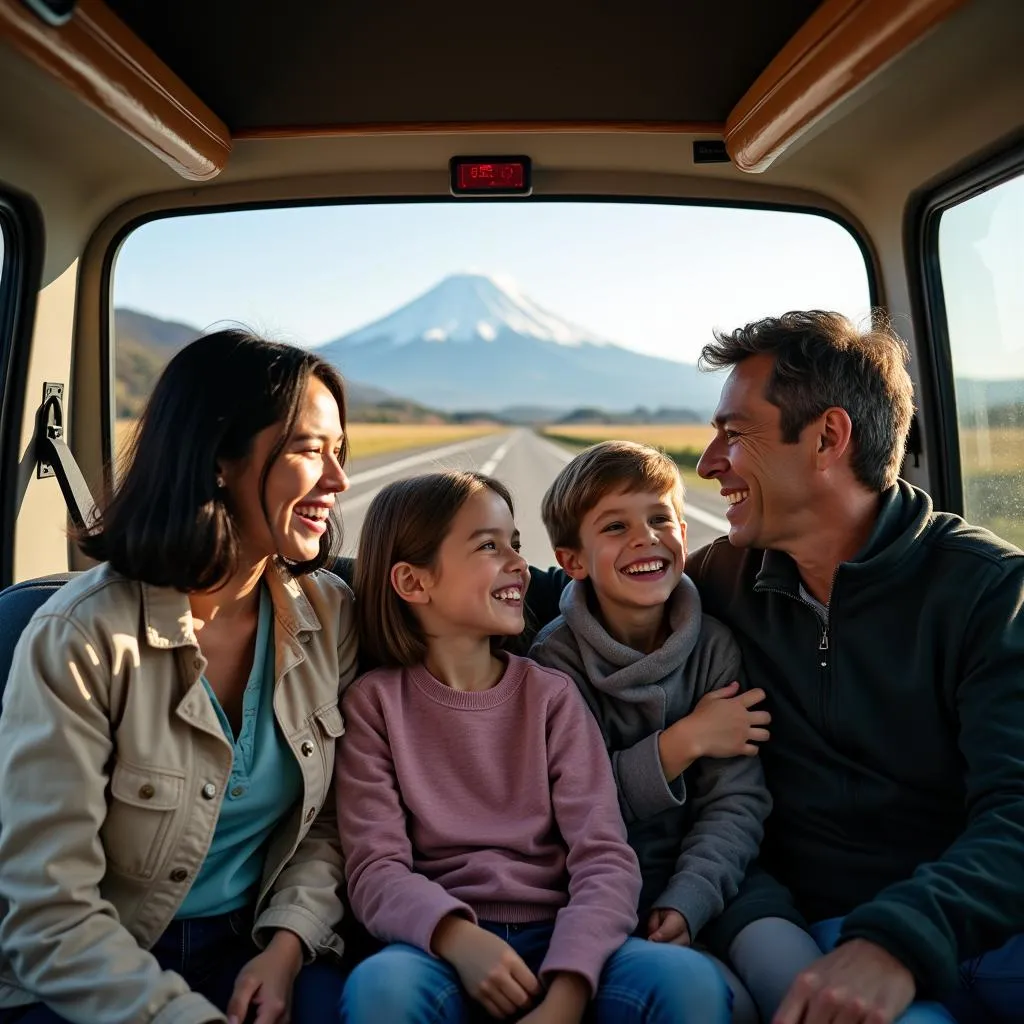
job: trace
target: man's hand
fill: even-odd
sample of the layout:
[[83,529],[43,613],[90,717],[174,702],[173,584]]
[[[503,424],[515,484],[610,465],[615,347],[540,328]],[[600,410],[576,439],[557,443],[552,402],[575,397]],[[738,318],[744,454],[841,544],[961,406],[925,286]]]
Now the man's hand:
[[765,692],[759,687],[739,694],[739,683],[735,681],[703,696],[692,713],[665,729],[658,737],[659,756],[666,779],[671,782],[697,759],[706,756],[721,758],[740,756],[755,756],[759,751],[758,743],[766,741],[771,737],[767,726],[771,720],[770,713],[751,709],[765,699]]
[[773,1019],[772,1024],[891,1024],[913,1001],[916,989],[913,977],[908,969],[884,949],[866,940],[852,939],[814,963],[797,977]]
[[678,912],[672,909],[657,908],[652,911],[647,921],[647,938],[651,941],[686,946],[691,945],[691,937],[686,919]]
[[256,1007],[255,1024],[289,1024],[291,1017],[291,1007],[294,982],[303,964],[302,943],[294,933],[278,929],[264,951],[249,961],[238,974],[232,995],[227,1007],[228,1024],[240,1024],[246,1019],[251,1007]]
[[494,934],[457,915],[449,915],[440,922],[433,934],[431,947],[435,953],[454,967],[464,987],[471,997],[481,1003],[490,1015],[497,1018],[505,1018],[529,1007],[541,990],[538,980],[511,946]]
[[579,1024],[586,1009],[590,996],[589,985],[583,977],[572,973],[558,973],[552,979],[546,996],[538,1006],[520,1020],[519,1024]]

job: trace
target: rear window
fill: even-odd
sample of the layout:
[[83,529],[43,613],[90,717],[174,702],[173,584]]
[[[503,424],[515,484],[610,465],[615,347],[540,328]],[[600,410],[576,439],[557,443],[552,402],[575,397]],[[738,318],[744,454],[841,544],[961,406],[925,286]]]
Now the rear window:
[[553,557],[537,513],[541,496],[560,466],[583,445],[605,437],[630,437],[662,446],[677,458],[687,478],[691,549],[725,529],[718,493],[692,474],[722,382],[714,375],[697,372],[696,359],[712,332],[792,309],[829,308],[863,321],[870,315],[871,291],[863,251],[850,231],[827,217],[799,211],[653,203],[518,201],[333,205],[194,214],[147,222],[125,239],[115,263],[113,334],[115,438],[124,441],[167,358],[198,334],[237,322],[277,339],[316,349],[341,368],[350,388],[351,489],[342,500],[347,550],[354,551],[362,516],[373,494],[390,479],[444,465],[481,468],[507,481],[517,501],[525,553],[534,563],[548,565]]

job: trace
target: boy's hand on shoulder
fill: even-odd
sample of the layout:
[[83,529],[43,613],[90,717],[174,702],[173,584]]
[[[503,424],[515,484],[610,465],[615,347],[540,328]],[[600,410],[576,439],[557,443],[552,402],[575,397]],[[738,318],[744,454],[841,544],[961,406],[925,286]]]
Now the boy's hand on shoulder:
[[765,699],[765,692],[758,687],[740,694],[738,682],[734,681],[726,686],[705,694],[692,712],[662,731],[658,738],[659,757],[667,781],[671,782],[700,757],[728,758],[738,756],[756,756],[759,751],[757,744],[768,740],[770,735],[766,726],[772,721],[769,712],[753,708]]
[[675,910],[666,908],[656,908],[650,913],[647,924],[647,937],[649,941],[686,946],[692,944],[687,921],[684,916]]
[[771,737],[766,726],[771,722],[770,713],[753,709],[765,699],[765,692],[758,687],[739,694],[739,683],[734,681],[726,686],[705,694],[689,717],[698,740],[699,756],[722,758],[757,755],[759,751],[758,743],[766,741]]
[[452,965],[469,995],[483,1006],[491,1016],[502,1019],[527,1009],[541,990],[538,980],[511,946],[496,935],[459,916],[449,915],[440,922],[433,934],[431,946],[434,953]]

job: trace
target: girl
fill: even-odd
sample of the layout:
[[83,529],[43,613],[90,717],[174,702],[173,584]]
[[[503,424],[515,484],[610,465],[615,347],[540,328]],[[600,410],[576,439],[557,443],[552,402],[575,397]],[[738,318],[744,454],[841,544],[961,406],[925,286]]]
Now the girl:
[[357,623],[365,653],[383,667],[364,676],[345,696],[346,735],[338,750],[339,820],[352,908],[373,935],[390,945],[355,969],[344,989],[341,1018],[349,1024],[459,1022],[483,1013],[504,1018],[524,1013],[530,1024],[578,1022],[594,996],[598,1022],[725,1024],[730,1014],[726,985],[711,963],[692,950],[627,938],[635,927],[640,881],[637,862],[625,838],[608,758],[596,725],[569,677],[502,651],[495,641],[524,629],[523,598],[530,576],[521,554],[510,495],[500,483],[476,473],[446,472],[400,481],[383,489],[369,506],[356,566]]
[[319,1019],[311,1008],[337,1005],[343,981],[335,966],[309,963],[320,954],[338,955],[342,864],[328,787],[336,737],[342,732],[338,691],[354,677],[356,651],[350,591],[336,577],[316,571],[330,557],[335,533],[328,514],[346,486],[344,388],[335,370],[312,354],[231,330],[201,338],[173,357],[160,378],[140,424],[130,463],[112,499],[79,543],[100,564],[69,583],[35,614],[17,647],[0,720],[0,836],[0,1024],[163,1024],[254,1019],[260,1024],[287,1022],[294,988],[297,1023]]

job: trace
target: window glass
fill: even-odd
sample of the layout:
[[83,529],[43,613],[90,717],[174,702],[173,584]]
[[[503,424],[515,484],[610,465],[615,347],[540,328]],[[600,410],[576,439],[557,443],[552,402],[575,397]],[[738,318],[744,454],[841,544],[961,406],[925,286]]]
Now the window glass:
[[142,224],[122,245],[113,276],[117,437],[125,438],[169,355],[198,334],[237,321],[272,337],[317,349],[338,365],[350,385],[351,490],[342,500],[347,550],[354,550],[362,515],[372,496],[388,479],[442,465],[474,466],[505,480],[514,492],[527,557],[547,566],[553,557],[538,516],[540,498],[569,453],[602,437],[631,437],[663,446],[677,457],[688,479],[689,543],[694,548],[725,528],[718,487],[699,481],[691,471],[705,442],[722,380],[694,367],[701,348],[714,328],[731,329],[751,320],[800,308],[831,308],[863,321],[871,312],[869,280],[862,251],[851,233],[829,218],[802,212],[624,202],[460,202],[297,207],[177,216]]
[[1019,176],[962,202],[942,213],[938,232],[939,260],[952,359],[957,409],[965,515],[972,522],[989,528],[1011,541],[1024,547],[1024,176]]

